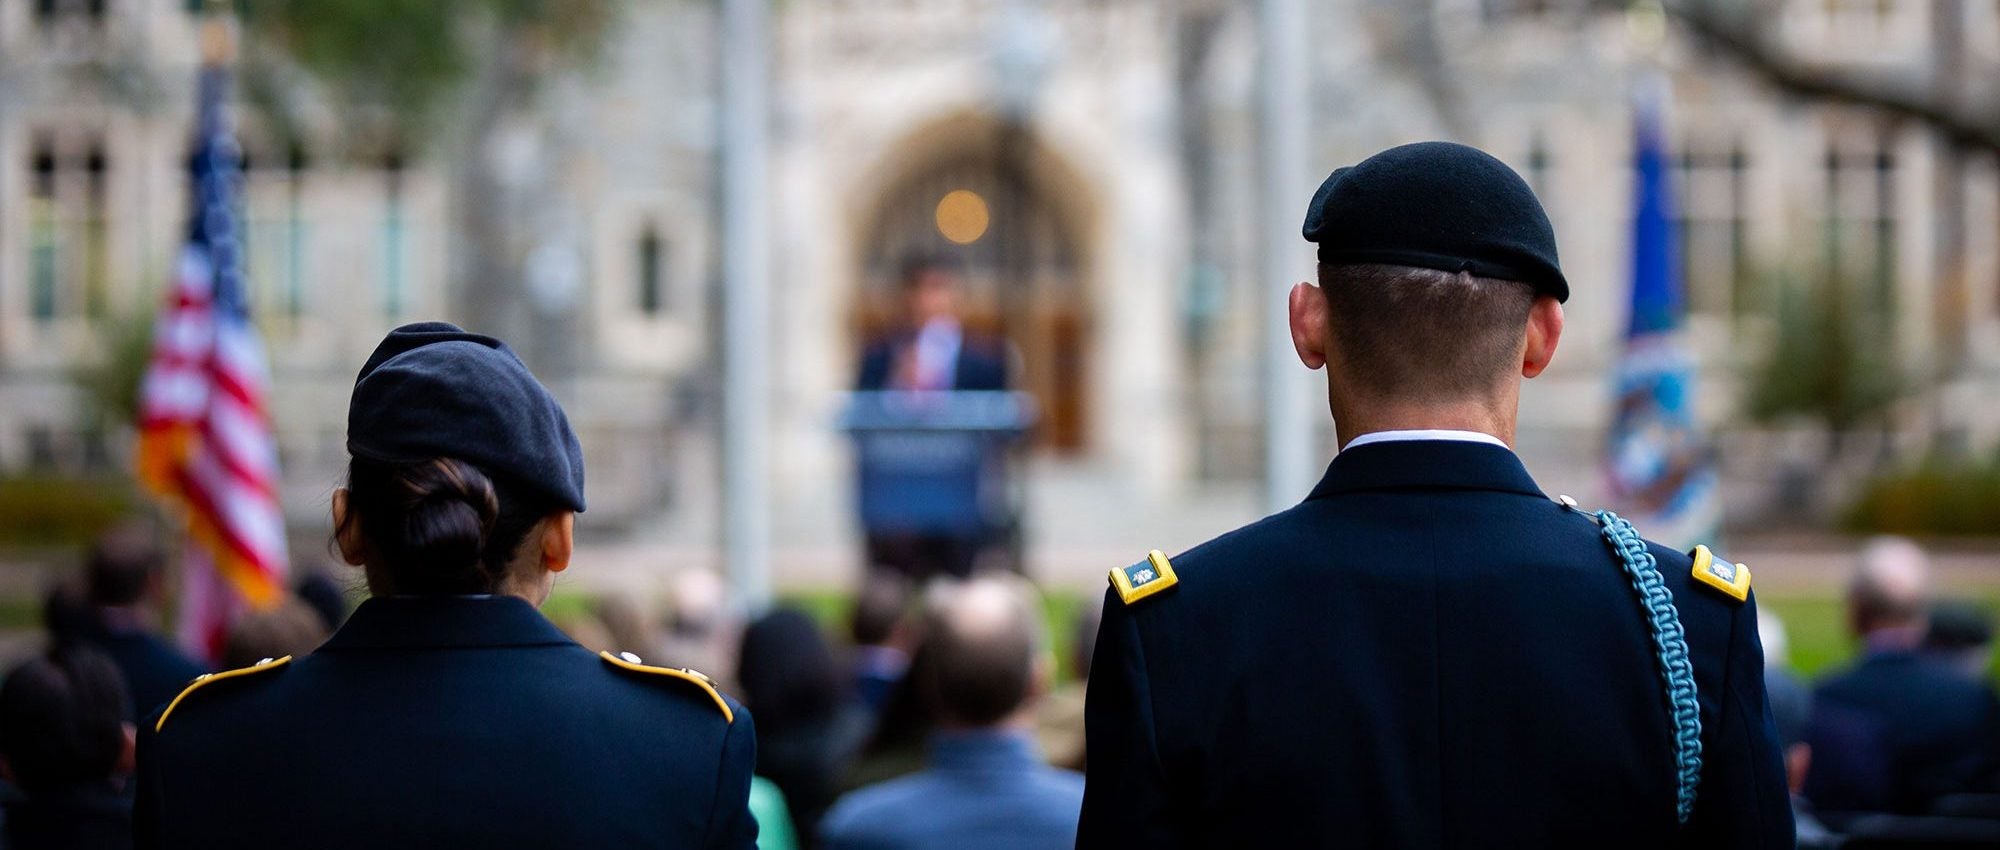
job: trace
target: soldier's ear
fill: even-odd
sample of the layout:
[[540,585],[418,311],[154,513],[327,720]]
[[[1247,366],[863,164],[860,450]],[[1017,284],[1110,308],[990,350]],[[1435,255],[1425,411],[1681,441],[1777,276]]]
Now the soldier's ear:
[[574,512],[562,511],[552,515],[546,521],[546,527],[541,537],[541,562],[543,567],[551,573],[558,573],[568,569],[574,548]]
[[1554,357],[1564,326],[1563,306],[1553,297],[1544,295],[1536,298],[1528,318],[1521,373],[1524,378],[1534,378],[1543,372]]
[[1326,295],[1320,288],[1310,283],[1302,282],[1294,286],[1290,293],[1288,303],[1289,327],[1297,355],[1307,368],[1317,370],[1326,365],[1326,356],[1328,321]]
[[364,564],[364,549],[358,521],[350,522],[349,512],[348,489],[340,486],[333,491],[331,502],[331,511],[335,543],[344,561],[350,565],[359,566]]
[[120,776],[131,776],[136,774],[136,728],[131,722],[121,723],[121,749],[114,769],[116,774]]

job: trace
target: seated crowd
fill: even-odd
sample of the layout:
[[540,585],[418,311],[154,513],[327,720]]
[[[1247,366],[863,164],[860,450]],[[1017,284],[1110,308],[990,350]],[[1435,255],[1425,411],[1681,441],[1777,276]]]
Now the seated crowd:
[[1907,539],[1881,538],[1864,548],[1850,581],[1845,602],[1848,627],[1857,646],[1858,657],[1808,686],[1785,664],[1786,634],[1782,624],[1766,613],[1763,629],[1767,689],[1785,760],[1801,847],[1870,846],[1987,846],[1995,834],[1992,822],[2000,819],[2000,704],[1991,685],[1992,633],[1986,613],[1966,603],[1936,601],[1927,555]]
[[[1070,847],[1083,791],[1082,705],[1098,611],[1086,603],[1074,623],[1069,683],[1061,685],[1039,594],[1016,575],[984,574],[917,587],[893,571],[870,571],[853,596],[840,641],[804,611],[781,606],[746,622],[713,572],[675,573],[657,615],[625,596],[605,596],[586,612],[554,614],[558,625],[590,650],[629,651],[709,672],[756,715],[758,747],[752,802],[764,848]],[[1846,609],[1859,657],[1809,686],[1786,666],[1783,624],[1766,615],[1767,680],[1805,848],[1889,836],[1949,839],[1968,820],[2000,818],[2000,715],[1990,680],[1992,633],[1986,612],[1962,603],[1936,601],[1925,553],[1905,540],[1881,540],[1866,547],[1848,589]],[[121,528],[94,546],[76,580],[58,583],[45,603],[46,649],[9,669],[0,687],[0,763],[5,806],[0,849],[130,847],[134,726],[208,668],[163,637],[158,618],[165,560],[150,532]],[[218,648],[221,668],[312,651],[344,618],[349,602],[338,584],[316,572],[283,605],[243,618]]]
[[[1082,794],[1082,688],[1097,619],[1093,601],[1079,613],[1070,665],[1079,681],[1060,685],[1038,593],[1017,575],[1001,574],[938,580],[920,589],[893,571],[869,571],[846,614],[847,640],[833,641],[819,622],[796,608],[779,607],[746,622],[717,574],[690,569],[673,575],[661,611],[649,613],[627,596],[606,595],[584,609],[550,612],[563,631],[590,650],[628,651],[707,672],[755,713],[758,736],[757,776],[751,788],[761,847],[1070,847]],[[167,560],[152,530],[134,527],[107,533],[89,553],[78,576],[54,584],[44,604],[45,649],[7,670],[0,692],[0,849],[131,847],[135,727],[203,673],[255,664],[259,659],[311,653],[346,618],[352,592],[318,571],[277,607],[244,615],[217,645],[214,665],[181,650],[162,626]]]

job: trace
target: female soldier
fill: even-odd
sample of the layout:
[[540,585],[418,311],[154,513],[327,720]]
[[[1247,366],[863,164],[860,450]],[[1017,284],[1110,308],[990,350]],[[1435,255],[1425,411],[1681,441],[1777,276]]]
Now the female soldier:
[[565,637],[536,610],[572,556],[573,512],[584,510],[581,448],[557,402],[502,342],[439,322],[392,331],[362,368],[353,392],[348,422],[349,477],[331,499],[336,545],[347,561],[364,569],[371,596],[317,652],[202,678],[142,725],[136,822],[140,847],[753,847],[757,827],[747,808],[755,737],[748,713],[691,671],[645,666],[632,654],[595,656]]

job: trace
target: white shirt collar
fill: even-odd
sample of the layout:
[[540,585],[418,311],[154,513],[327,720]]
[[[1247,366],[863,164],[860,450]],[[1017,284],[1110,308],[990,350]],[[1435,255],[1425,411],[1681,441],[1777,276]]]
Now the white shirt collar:
[[1423,429],[1419,430],[1390,430],[1367,433],[1353,438],[1344,448],[1349,449],[1373,443],[1432,440],[1483,443],[1511,450],[1507,444],[1497,437],[1481,432],[1445,429]]

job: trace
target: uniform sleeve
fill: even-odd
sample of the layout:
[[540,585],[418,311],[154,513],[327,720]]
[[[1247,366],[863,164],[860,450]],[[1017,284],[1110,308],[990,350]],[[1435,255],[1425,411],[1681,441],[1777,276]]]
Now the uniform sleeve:
[[1119,598],[1108,594],[1092,663],[1086,701],[1086,786],[1077,835],[1077,848],[1170,847],[1178,845],[1169,813],[1168,791],[1156,741],[1155,723],[1144,649],[1131,613]]
[[734,718],[725,735],[718,773],[717,787],[704,846],[716,850],[756,850],[758,825],[750,807],[751,782],[756,760],[756,741],[754,723],[748,710],[729,699]]
[[1744,848],[1793,848],[1797,841],[1780,748],[1764,684],[1763,651],[1757,629],[1755,594],[1735,611],[1732,623],[1724,692],[1718,701],[1719,727],[1714,735],[1705,737],[1702,778],[1686,837],[1688,846]]
[[163,846],[159,833],[160,792],[157,759],[157,745],[153,729],[155,718],[145,718],[140,721],[136,732],[135,799],[132,817],[134,845],[137,850],[149,850]]

